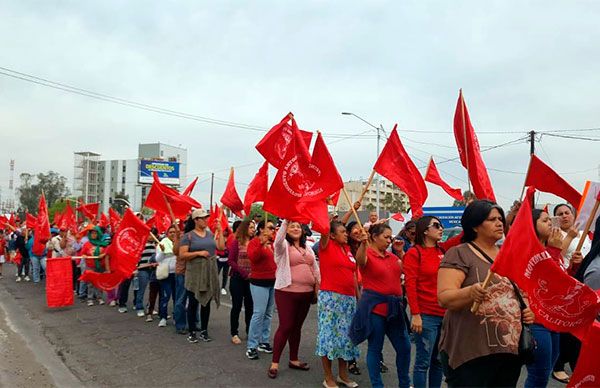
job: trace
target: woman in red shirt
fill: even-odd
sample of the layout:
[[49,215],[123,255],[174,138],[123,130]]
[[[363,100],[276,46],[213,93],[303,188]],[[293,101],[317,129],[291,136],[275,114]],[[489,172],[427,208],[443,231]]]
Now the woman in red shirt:
[[[383,387],[381,376],[380,361],[385,335],[389,338],[396,352],[396,364],[399,387],[409,387],[410,345],[406,318],[402,301],[402,290],[401,285],[402,263],[400,258],[388,250],[393,238],[391,228],[385,224],[377,224],[369,227],[370,244],[366,251],[366,257],[356,258],[362,275],[363,288],[362,295],[352,325],[350,335],[355,345],[368,339],[367,366],[372,387]],[[395,240],[394,245],[395,252],[403,252],[403,241]]]
[[[324,387],[336,387],[341,384],[347,387],[354,388],[359,385],[348,377],[347,362],[359,358],[359,352],[350,339],[348,333],[351,321],[356,309],[357,284],[355,280],[356,264],[357,259],[364,260],[366,253],[366,232],[361,235],[361,243],[356,253],[356,260],[348,245],[348,234],[343,224],[339,222],[331,222],[329,235],[323,235],[319,243],[319,252],[321,281],[318,299],[318,329],[316,355],[321,357],[325,378],[323,382]],[[338,359],[338,368],[339,376],[335,379],[332,372],[332,363],[334,359]]]
[[441,364],[438,359],[438,345],[442,322],[446,310],[439,305],[437,298],[437,275],[440,263],[446,249],[438,244],[442,240],[443,227],[439,219],[432,216],[425,216],[417,221],[416,228],[415,245],[406,252],[403,262],[404,268],[406,293],[412,316],[411,323],[416,349],[416,357],[413,372],[413,383],[415,388],[426,387],[429,376],[429,387],[440,387],[443,375]]

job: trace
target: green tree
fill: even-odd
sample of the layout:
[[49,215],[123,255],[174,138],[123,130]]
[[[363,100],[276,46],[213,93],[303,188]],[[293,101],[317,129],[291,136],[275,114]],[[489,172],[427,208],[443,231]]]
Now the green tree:
[[35,176],[29,173],[20,174],[21,184],[17,189],[19,196],[19,200],[24,210],[36,214],[40,195],[43,191],[49,206],[53,205],[60,199],[68,196],[70,192],[66,185],[67,179],[54,171],[48,171],[48,173],[39,173]]
[[364,207],[369,211],[371,211],[376,210],[376,206],[374,204],[370,203],[369,203]]
[[[249,216],[246,217],[253,220],[256,215],[261,215],[261,220],[264,219],[265,212],[262,205],[257,203],[252,205],[251,210]],[[276,223],[278,219],[275,215],[269,214],[267,214],[268,220],[272,222]]]

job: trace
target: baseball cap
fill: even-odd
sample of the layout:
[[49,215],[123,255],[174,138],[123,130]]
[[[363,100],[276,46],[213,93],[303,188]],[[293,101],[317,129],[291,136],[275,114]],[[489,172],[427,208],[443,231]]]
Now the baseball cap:
[[204,218],[209,216],[209,213],[204,209],[195,209],[192,213],[192,219],[200,218]]

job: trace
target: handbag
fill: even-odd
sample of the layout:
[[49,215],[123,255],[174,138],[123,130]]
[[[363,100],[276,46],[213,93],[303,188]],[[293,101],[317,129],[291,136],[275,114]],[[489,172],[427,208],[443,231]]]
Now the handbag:
[[163,280],[169,277],[169,266],[167,262],[163,261],[156,267],[156,276],[157,280]]
[[[535,352],[537,345],[529,324],[525,324],[521,319],[522,329],[518,346],[518,354],[521,361],[527,365],[532,363],[535,358]],[[509,279],[511,283],[520,306],[521,311],[525,310],[527,306],[517,286],[513,281]],[[475,249],[492,265],[494,261],[482,249],[472,242],[468,244]]]

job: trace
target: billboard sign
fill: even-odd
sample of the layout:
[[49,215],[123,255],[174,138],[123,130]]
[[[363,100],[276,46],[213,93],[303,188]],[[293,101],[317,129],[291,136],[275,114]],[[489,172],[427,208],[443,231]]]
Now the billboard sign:
[[438,218],[441,222],[444,228],[461,227],[461,218],[464,211],[465,207],[424,207],[423,209],[424,215],[434,216]]
[[153,172],[157,172],[160,182],[164,184],[173,185],[179,185],[180,179],[179,162],[149,160],[141,159],[139,165],[139,183],[151,184],[153,181]]

